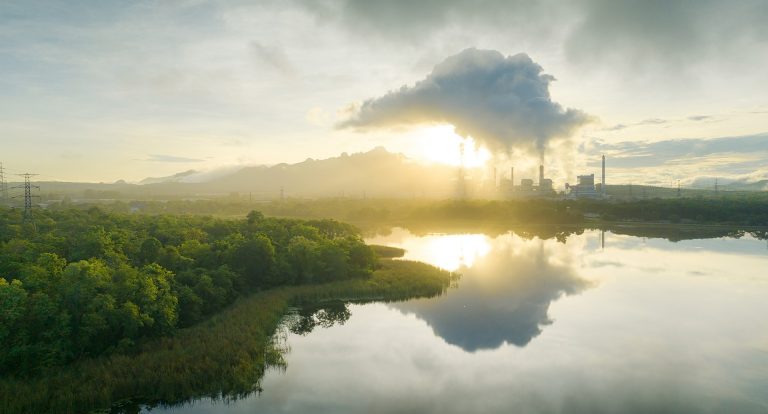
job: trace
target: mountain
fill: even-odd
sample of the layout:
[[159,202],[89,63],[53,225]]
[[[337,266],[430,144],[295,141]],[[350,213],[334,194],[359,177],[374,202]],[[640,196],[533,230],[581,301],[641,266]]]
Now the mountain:
[[736,181],[722,186],[724,190],[731,191],[768,191],[768,180],[761,180],[753,182],[740,181]]
[[182,182],[184,178],[186,178],[190,176],[199,173],[195,170],[188,170],[183,172],[177,173],[173,175],[164,177],[149,177],[142,180],[138,183],[143,185],[148,184],[153,184],[175,182]]
[[444,196],[449,194],[455,185],[451,181],[456,175],[456,168],[439,165],[426,165],[415,162],[401,154],[391,153],[380,146],[368,152],[351,154],[344,153],[337,157],[320,160],[309,159],[295,164],[280,164],[272,166],[262,166],[246,167],[227,175],[216,178],[207,183],[208,189],[229,192],[247,192],[278,195],[282,192],[287,196],[336,196],[340,195],[355,196],[400,197],[419,195]]

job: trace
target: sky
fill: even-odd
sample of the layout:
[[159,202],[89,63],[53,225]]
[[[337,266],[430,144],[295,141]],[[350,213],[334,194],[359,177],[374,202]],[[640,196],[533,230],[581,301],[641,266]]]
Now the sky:
[[671,185],[678,179],[685,185],[705,185],[712,180],[760,180],[768,177],[768,3],[762,0],[534,1],[486,0],[363,1],[359,0],[165,1],[26,1],[0,3],[0,161],[10,173],[35,172],[41,180],[108,182],[174,174],[188,169],[206,170],[324,158],[381,146],[424,162],[457,162],[459,142],[465,142],[465,153],[495,166],[531,172],[542,161],[557,184],[575,181],[575,174],[597,173],[600,154],[607,154],[611,181]]

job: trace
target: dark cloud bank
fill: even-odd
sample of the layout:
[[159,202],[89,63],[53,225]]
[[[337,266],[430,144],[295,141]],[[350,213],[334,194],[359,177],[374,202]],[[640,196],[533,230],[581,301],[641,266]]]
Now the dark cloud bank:
[[507,35],[513,44],[522,32],[543,42],[559,42],[569,61],[591,65],[600,62],[619,64],[625,69],[641,72],[654,65],[675,71],[700,61],[737,60],[756,52],[753,47],[758,44],[764,51],[768,37],[768,2],[761,0],[734,0],[725,2],[716,0],[650,0],[644,1],[622,0],[576,0],[570,1],[548,0],[515,1],[503,0],[435,0],[415,1],[401,0],[379,1],[357,0],[330,0],[322,2],[307,0],[294,0],[304,6],[324,22],[334,22],[352,31],[407,44],[427,42],[447,28],[461,26],[471,32],[482,30]]

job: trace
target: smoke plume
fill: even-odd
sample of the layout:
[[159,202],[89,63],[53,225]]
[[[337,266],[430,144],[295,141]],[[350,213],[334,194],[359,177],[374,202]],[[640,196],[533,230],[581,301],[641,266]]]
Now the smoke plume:
[[519,150],[542,156],[551,140],[569,137],[577,128],[591,120],[588,115],[576,109],[566,109],[551,100],[548,87],[554,77],[542,73],[543,69],[524,53],[505,57],[499,51],[469,48],[440,62],[427,77],[411,87],[404,86],[381,97],[367,100],[358,108],[354,108],[351,117],[337,125],[341,128],[369,129],[422,124],[452,124],[460,136],[470,136],[489,147],[493,151],[506,151]]

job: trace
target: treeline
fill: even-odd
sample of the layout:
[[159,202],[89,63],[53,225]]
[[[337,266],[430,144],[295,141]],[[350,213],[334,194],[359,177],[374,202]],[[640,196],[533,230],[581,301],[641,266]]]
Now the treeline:
[[[167,201],[118,202],[102,205],[104,209],[116,212],[131,212],[135,214],[212,214],[242,217],[256,205],[265,214],[271,216],[306,218],[330,217],[368,228],[378,225],[401,226],[422,225],[428,223],[473,222],[477,224],[496,222],[508,225],[555,224],[569,225],[582,223],[586,219],[598,217],[604,221],[622,221],[685,223],[730,224],[749,226],[768,226],[768,192],[750,192],[746,193],[723,193],[718,197],[649,198],[593,200],[533,199],[498,200],[461,200],[328,198],[311,200],[291,199],[255,204],[242,201],[221,199],[192,201],[188,200]],[[51,209],[62,208],[52,204]]]
[[606,221],[631,221],[654,222],[683,223],[728,224],[751,226],[768,226],[768,201],[762,197],[754,196],[737,198],[731,197],[709,198],[647,199],[628,201],[615,201],[581,200],[573,202],[572,209],[581,213],[594,214]]
[[250,212],[246,219],[228,220],[204,216],[128,215],[92,208],[87,210],[36,211],[34,223],[24,222],[17,210],[0,209],[0,372],[26,375],[83,358],[132,349],[147,338],[170,335],[178,328],[192,325],[226,306],[244,294],[277,286],[343,280],[369,275],[375,267],[375,254],[364,243],[353,226],[331,220],[304,221],[289,219],[266,218],[259,212]]

